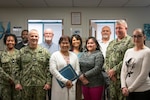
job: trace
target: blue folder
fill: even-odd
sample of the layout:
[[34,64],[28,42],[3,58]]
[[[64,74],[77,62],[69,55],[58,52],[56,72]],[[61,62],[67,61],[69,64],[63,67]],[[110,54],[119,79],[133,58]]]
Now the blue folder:
[[[69,80],[73,81],[78,78],[78,75],[77,74],[70,64],[69,64],[63,68],[59,71],[61,75]],[[61,88],[64,88],[65,86],[65,84],[57,79],[57,81]]]

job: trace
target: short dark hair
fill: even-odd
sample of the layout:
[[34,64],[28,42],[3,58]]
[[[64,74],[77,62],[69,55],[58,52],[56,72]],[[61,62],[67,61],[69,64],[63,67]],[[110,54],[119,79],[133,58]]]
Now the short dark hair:
[[22,30],[21,34],[22,36],[23,32],[29,32],[29,31],[25,29],[26,30]]
[[6,41],[9,36],[12,36],[14,38],[15,42],[16,45],[18,41],[17,42],[17,38],[15,34],[10,34],[12,33],[8,34],[10,33],[7,34],[6,32],[3,40],[3,41],[6,46]]
[[71,42],[70,37],[66,35],[62,35],[59,40],[59,43],[60,45],[63,40],[68,40],[70,44]]

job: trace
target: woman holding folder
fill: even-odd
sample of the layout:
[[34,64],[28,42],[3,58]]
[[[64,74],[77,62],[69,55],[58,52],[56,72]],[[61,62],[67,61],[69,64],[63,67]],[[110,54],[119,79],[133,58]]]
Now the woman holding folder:
[[[70,38],[71,37],[67,36],[64,35],[60,37],[59,41],[60,51],[57,51],[53,53],[50,59],[50,71],[53,76],[52,81],[52,93],[51,100],[75,100],[75,94],[76,90],[75,89],[76,81],[73,81],[69,80],[62,75],[61,74],[59,71],[69,64],[71,65],[77,74],[79,74],[79,66],[78,57],[73,52],[69,51],[70,47]],[[64,85],[65,83],[65,87],[62,88],[59,84],[58,81],[61,81]]]

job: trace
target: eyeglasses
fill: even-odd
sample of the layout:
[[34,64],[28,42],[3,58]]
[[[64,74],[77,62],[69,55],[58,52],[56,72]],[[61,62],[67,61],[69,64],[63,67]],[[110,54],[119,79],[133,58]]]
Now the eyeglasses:
[[136,38],[140,38],[144,36],[142,35],[134,35],[131,37]]

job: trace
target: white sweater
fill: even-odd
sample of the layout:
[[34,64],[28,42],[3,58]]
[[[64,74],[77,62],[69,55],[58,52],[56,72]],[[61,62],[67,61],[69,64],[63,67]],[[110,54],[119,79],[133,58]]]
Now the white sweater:
[[[137,51],[134,50],[134,48],[128,49],[125,54],[123,62],[123,64],[121,72],[121,88],[126,87],[128,88],[129,92],[141,92],[145,91],[150,90],[150,79],[149,75],[150,69],[150,49],[147,47],[144,48],[144,49]],[[129,65],[127,68],[127,60]],[[129,60],[130,58],[130,62]],[[131,74],[128,74],[129,73]]]
[[[60,52],[61,51],[57,51],[55,52],[51,55],[50,62],[50,71],[53,76],[52,81],[52,93],[51,100],[75,100],[76,86],[75,82],[77,81],[73,81],[73,87],[69,89],[65,88],[67,87],[61,88],[59,85],[56,79],[56,78],[64,83],[65,83],[69,80],[65,78],[59,73],[59,70],[63,68],[63,67],[67,65],[67,64],[62,55]],[[77,73],[78,74],[79,74],[79,70],[80,71],[78,58],[76,54],[70,51],[69,52],[70,64],[71,64],[73,68]]]

